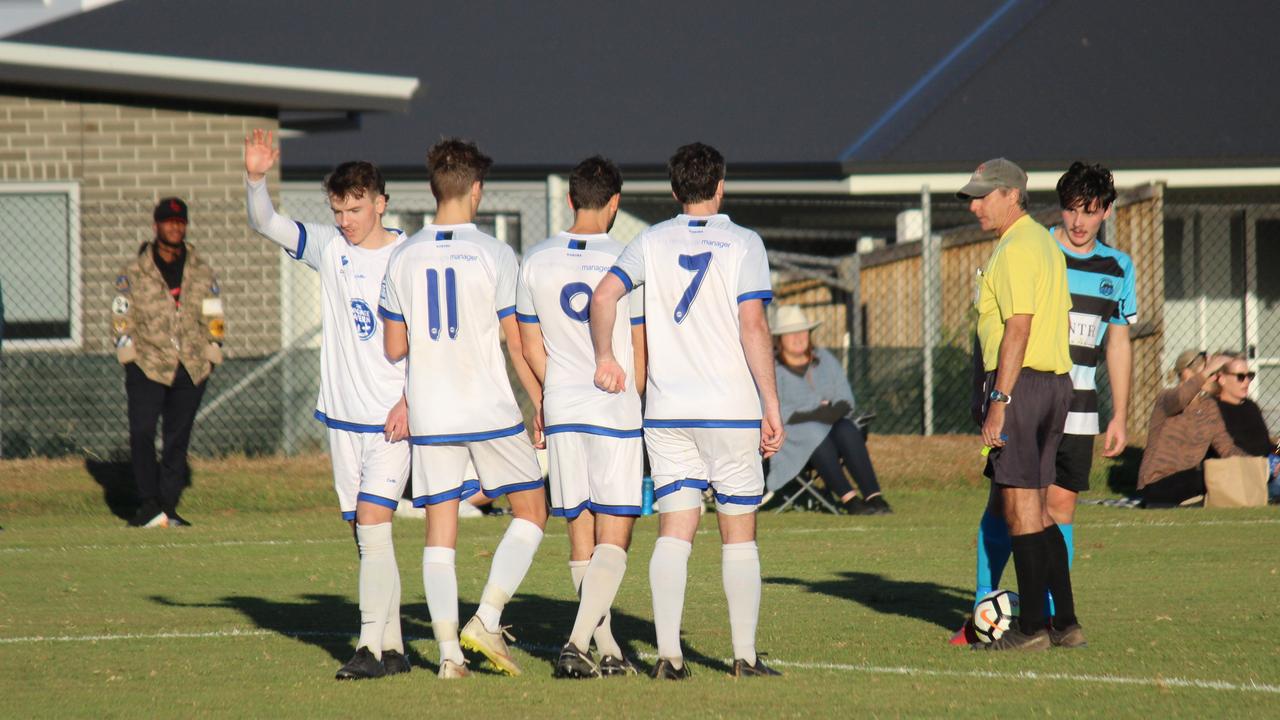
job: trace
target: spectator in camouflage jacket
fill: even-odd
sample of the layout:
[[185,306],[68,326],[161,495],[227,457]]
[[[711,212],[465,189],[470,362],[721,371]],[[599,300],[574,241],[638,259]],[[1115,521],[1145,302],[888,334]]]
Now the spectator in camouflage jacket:
[[[186,242],[187,206],[179,197],[162,199],[154,211],[155,240],[144,244],[136,257],[117,276],[111,316],[118,360],[125,368],[131,455],[140,506],[132,524],[144,527],[181,526],[190,524],[176,513],[179,497],[187,482],[187,449],[195,416],[213,365],[222,362],[221,344],[225,330],[222,300],[214,272]],[[158,466],[154,450],[157,424],[163,416],[163,448]]]

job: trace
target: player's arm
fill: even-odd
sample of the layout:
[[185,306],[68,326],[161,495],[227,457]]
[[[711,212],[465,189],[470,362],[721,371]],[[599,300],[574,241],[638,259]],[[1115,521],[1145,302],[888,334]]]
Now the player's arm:
[[1108,330],[1106,338],[1106,361],[1113,402],[1113,414],[1105,433],[1103,456],[1116,457],[1123,451],[1127,444],[1127,417],[1130,395],[1132,368],[1132,351],[1130,326],[1126,324],[1113,324]]
[[271,200],[266,181],[267,174],[279,159],[280,149],[274,146],[272,132],[255,129],[244,141],[248,219],[252,229],[279,245],[294,258],[301,259],[305,249],[305,227],[277,213]]
[[539,383],[545,384],[547,357],[543,336],[539,324],[535,322],[518,322],[523,357]]
[[612,337],[616,318],[618,301],[628,292],[620,277],[612,273],[607,273],[597,286],[593,294],[590,307],[589,324],[596,362],[595,385],[606,392],[615,393],[623,391],[626,384],[626,373],[615,358]]
[[644,322],[631,325],[631,336],[634,362],[633,369],[634,380],[637,393],[643,396],[645,392],[647,379],[647,338]]
[[[1016,314],[1008,317],[1004,324],[1004,332],[999,349],[998,362],[994,388],[1011,397],[1024,361],[1033,316],[1029,314]],[[990,402],[986,418],[982,427],[982,435],[985,444],[990,447],[1002,447],[1006,443],[1001,437],[1007,404],[1000,402]]]
[[383,315],[384,354],[392,362],[397,362],[408,355],[409,347],[406,324],[402,321],[390,319]]
[[506,343],[513,367],[522,386],[534,404],[536,410],[540,411],[542,400],[542,386],[529,363],[525,358],[521,333],[514,312],[503,316],[500,320],[500,325],[504,334]]
[[764,301],[760,299],[750,299],[739,303],[740,340],[748,367],[759,393],[762,404],[763,416],[761,430],[761,451],[766,459],[780,449],[785,437],[778,397],[771,336],[765,311]]

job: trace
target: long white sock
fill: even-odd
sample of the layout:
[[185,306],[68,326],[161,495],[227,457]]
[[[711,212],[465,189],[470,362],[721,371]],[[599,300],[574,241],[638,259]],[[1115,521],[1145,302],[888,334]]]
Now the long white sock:
[[361,621],[360,637],[357,646],[367,647],[374,656],[381,659],[388,604],[398,582],[398,575],[392,541],[392,527],[389,522],[371,525],[357,525],[356,530],[360,558],[358,592]]
[[433,633],[438,644],[441,662],[447,659],[459,664],[463,662],[463,656],[458,638],[458,599],[454,548],[429,546],[424,548],[423,563],[424,586],[432,622]]
[[482,594],[477,616],[488,632],[499,632],[502,610],[518,588],[529,568],[543,536],[543,532],[536,524],[516,517],[510,524],[495,552],[487,582]]
[[[401,581],[397,566],[394,576],[394,585],[387,611],[382,641],[382,650],[393,650],[403,655],[405,653],[402,635],[400,614],[401,598]],[[394,552],[392,562],[394,562]]]
[[[611,627],[611,611],[606,611],[605,615],[591,635],[601,656],[623,657],[622,650],[613,635]],[[581,589],[584,577],[591,560],[579,561],[570,560],[569,565],[575,593],[581,596]],[[588,648],[582,647],[583,652]]]
[[593,634],[612,604],[625,574],[628,553],[623,548],[611,544],[597,544],[581,585],[581,597],[577,616],[569,639],[579,650],[586,650]]
[[682,667],[682,652],[680,644],[680,630],[687,578],[687,567],[692,548],[691,543],[672,537],[658,537],[650,563],[650,580],[654,611],[654,619],[659,657],[675,661]]
[[755,637],[761,601],[761,573],[757,543],[753,542],[722,545],[722,568],[723,584],[728,606],[731,629],[731,636],[735,659],[742,659],[752,665],[756,664]]

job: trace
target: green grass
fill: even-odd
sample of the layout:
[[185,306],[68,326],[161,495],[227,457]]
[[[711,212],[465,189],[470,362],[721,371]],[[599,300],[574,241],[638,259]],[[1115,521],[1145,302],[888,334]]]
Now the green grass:
[[[364,683],[336,684],[331,674],[353,652],[357,557],[346,526],[336,518],[322,461],[268,459],[200,462],[184,511],[197,525],[189,530],[130,531],[108,511],[83,465],[72,462],[0,463],[0,704],[6,717],[270,716],[609,717],[701,715],[722,717],[1018,715],[1182,717],[1272,715],[1280,708],[1280,626],[1275,609],[1280,583],[1276,510],[1147,512],[1082,505],[1077,519],[1075,580],[1080,614],[1091,642],[1087,650],[991,656],[946,645],[970,603],[974,527],[986,496],[978,484],[885,479],[897,514],[863,519],[799,513],[762,516],[760,540],[765,581],[758,645],[787,676],[774,681],[734,682],[721,661],[731,654],[714,521],[708,517],[691,562],[684,626],[686,652],[695,672],[692,682],[657,684],[645,678],[581,682],[553,681],[550,650],[564,642],[576,608],[568,577],[565,529],[554,518],[529,576],[504,616],[520,641],[525,677],[512,679],[480,673],[471,682],[443,683],[432,674],[436,657],[421,585],[421,521],[397,519],[395,543],[404,587],[404,629],[416,667],[409,676]],[[618,638],[647,665],[654,651],[647,572],[657,521],[642,519],[613,621]],[[474,608],[505,520],[482,519],[464,522],[457,558],[463,616]]]

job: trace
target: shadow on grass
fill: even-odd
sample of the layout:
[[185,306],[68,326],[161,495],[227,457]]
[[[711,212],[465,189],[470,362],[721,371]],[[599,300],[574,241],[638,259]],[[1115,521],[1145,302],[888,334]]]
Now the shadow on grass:
[[108,461],[85,458],[85,470],[102,489],[104,502],[109,510],[117,517],[126,521],[132,518],[138,507],[135,485],[131,463],[127,461]]
[[[184,603],[162,596],[151,596],[152,602],[168,607],[233,609],[237,611],[256,626],[322,649],[341,665],[354,653],[359,619],[358,605],[346,597],[327,594],[307,594],[294,601],[248,596],[227,596],[210,603]],[[510,625],[520,648],[546,661],[545,672],[551,673],[560,649],[566,641],[577,613],[577,601],[519,593],[503,611],[503,622]],[[624,652],[642,671],[650,668],[638,661],[634,640],[653,637],[653,624],[647,619],[614,611],[611,621],[613,632]],[[426,602],[401,605],[402,634],[408,639],[433,637]],[[685,644],[685,660],[715,671],[728,673],[731,668],[719,659],[709,657]],[[435,672],[439,667],[407,649],[412,664]],[[460,607],[460,617],[465,623],[476,606],[464,601]],[[473,663],[473,670],[486,671],[487,664]],[[345,623],[353,629],[349,634],[339,630]]]
[[972,606],[972,591],[928,582],[896,581],[877,574],[845,571],[837,579],[814,580],[780,577],[765,578],[764,583],[804,587],[809,591],[857,602],[878,613],[896,615],[929,622],[948,630],[954,630],[962,624]]

